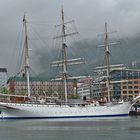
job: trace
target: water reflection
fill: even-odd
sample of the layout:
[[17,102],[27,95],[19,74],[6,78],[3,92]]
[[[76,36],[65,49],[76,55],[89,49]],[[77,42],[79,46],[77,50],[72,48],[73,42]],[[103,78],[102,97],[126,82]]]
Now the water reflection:
[[67,122],[54,122],[43,120],[30,120],[0,121],[0,136],[1,136],[3,140],[24,140],[22,139],[31,140],[69,140],[98,140],[119,140],[117,139],[123,140],[127,139],[128,140],[132,139],[139,140],[140,134],[140,118],[137,118],[133,117],[135,118],[116,120],[105,120],[87,121],[77,122],[79,121]]

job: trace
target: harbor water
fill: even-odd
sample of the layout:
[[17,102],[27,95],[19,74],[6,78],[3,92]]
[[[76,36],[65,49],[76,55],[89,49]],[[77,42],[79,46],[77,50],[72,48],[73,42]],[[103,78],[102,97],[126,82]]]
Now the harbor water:
[[0,140],[134,140],[140,140],[140,117],[129,117],[131,118],[121,119],[104,120],[86,121],[81,121],[83,122],[78,121],[66,122],[58,121],[58,122],[43,120],[1,120],[0,123]]

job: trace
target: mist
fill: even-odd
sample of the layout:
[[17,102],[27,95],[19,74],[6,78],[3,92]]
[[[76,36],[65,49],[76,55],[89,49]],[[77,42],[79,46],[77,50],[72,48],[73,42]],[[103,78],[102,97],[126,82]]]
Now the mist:
[[[104,23],[107,22],[108,24],[108,30],[111,31],[117,30],[118,37],[122,42],[119,46],[115,47],[111,47],[112,63],[125,63],[129,64],[133,61],[139,62],[139,57],[138,52],[139,52],[140,18],[140,1],[138,0],[133,1],[129,0],[76,0],[72,3],[71,0],[36,0],[38,1],[30,0],[12,0],[0,0],[0,15],[1,19],[0,34],[0,66],[8,68],[8,74],[9,76],[16,72],[16,68],[15,64],[18,58],[16,57],[17,53],[15,48],[19,47],[16,42],[18,37],[18,34],[21,30],[22,24],[23,26],[22,19],[25,12],[26,12],[28,23],[30,25],[28,29],[29,31],[29,41],[31,41],[30,47],[32,50],[30,53],[30,64],[37,75],[46,74],[48,77],[52,74],[47,74],[49,67],[49,61],[56,60],[58,52],[54,49],[53,38],[55,34],[54,31],[54,26],[61,23],[60,22],[61,9],[63,5],[65,17],[65,21],[75,20],[76,29],[80,34],[79,39],[72,42],[70,46],[74,46],[67,51],[69,52],[68,56],[72,58],[73,54],[72,51],[76,53],[74,57],[84,57],[87,62],[87,66],[81,66],[83,70],[81,74],[86,73],[91,73],[93,67],[99,65],[103,63],[103,48],[97,48],[98,44],[102,44],[102,42],[100,43],[96,40],[98,35],[104,33]],[[35,28],[43,43],[39,44],[40,42],[30,35],[30,29]],[[78,73],[78,66],[77,66],[72,74]]]

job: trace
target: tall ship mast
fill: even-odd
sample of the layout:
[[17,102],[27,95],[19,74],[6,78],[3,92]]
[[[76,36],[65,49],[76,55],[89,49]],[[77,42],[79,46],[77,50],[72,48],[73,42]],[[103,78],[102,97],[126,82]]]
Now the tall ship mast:
[[26,64],[24,64],[26,79],[27,77],[27,93],[29,99],[31,95],[30,94],[30,84],[29,71],[30,67],[29,62],[29,54],[28,50],[29,52],[28,42],[28,38],[27,23],[26,16],[25,13],[23,19],[23,23],[25,30],[25,40],[24,45],[25,57],[24,55],[25,59],[24,63]]
[[68,94],[67,87],[67,57],[66,46],[67,48],[66,43],[66,36],[65,29],[64,20],[64,16],[63,7],[61,12],[62,16],[62,58],[63,56],[62,60],[63,58],[62,62],[63,60],[62,68],[63,72],[62,70],[62,75],[64,82],[64,86],[65,100],[65,104],[67,104],[67,92]]
[[108,102],[110,102],[110,57],[109,59],[110,55],[109,48],[108,33],[107,28],[107,23],[105,23],[105,59],[107,70],[107,85],[106,83],[107,87],[108,97]]
[[[94,69],[96,73],[97,72],[105,71],[105,76],[102,77],[101,74],[99,77],[101,78],[96,78],[101,80],[103,77],[106,79],[106,82],[101,82],[100,80],[100,84],[106,84],[107,94],[108,103],[109,102],[111,102],[110,95],[111,97],[110,83],[111,85],[112,81],[110,81],[110,71],[113,69],[119,69],[124,68],[126,67],[122,64],[112,65],[110,65],[110,52],[109,47],[112,45],[116,45],[121,43],[119,42],[111,42],[110,44],[109,39],[109,35],[110,33],[114,33],[114,31],[112,32],[108,32],[107,26],[107,22],[105,22],[105,26],[104,39],[104,44],[102,45],[100,45],[100,47],[104,47],[105,64],[106,65],[99,67],[97,67]],[[124,82],[122,81],[116,81],[119,82]],[[98,79],[97,82],[98,84]]]
[[[78,34],[78,32],[74,32],[70,33],[67,34],[65,29],[66,27],[65,23],[66,24],[73,22],[73,20],[71,21],[65,22],[64,13],[64,11],[62,7],[61,14],[61,24],[57,26],[61,26],[61,35],[54,38],[57,39],[55,38],[59,38],[61,39],[61,43],[62,57],[62,61],[55,61],[50,64],[53,66],[62,66],[62,79],[60,80],[63,80],[64,86],[65,103],[66,105],[68,101],[68,96],[67,81],[69,79],[72,79],[72,76],[71,78],[68,76],[68,72],[67,67],[69,65],[75,65],[84,63],[84,59],[83,58],[67,59],[67,47],[68,47],[66,43],[66,37],[73,35]],[[73,79],[82,78],[82,76],[78,77],[73,77]]]

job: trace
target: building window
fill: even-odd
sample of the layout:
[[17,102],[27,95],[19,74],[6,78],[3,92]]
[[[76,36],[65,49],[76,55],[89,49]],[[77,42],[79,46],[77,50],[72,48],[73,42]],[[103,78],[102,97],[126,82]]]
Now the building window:
[[129,89],[132,89],[132,86],[129,86]]
[[134,91],[135,94],[138,94],[138,91]]
[[128,84],[132,84],[132,81],[129,81]]
[[128,78],[131,79],[132,79],[133,75],[133,72],[129,71],[128,72]]
[[127,94],[127,91],[123,91],[123,94]]
[[138,79],[139,78],[138,73],[139,72],[133,72],[133,77],[134,79]]
[[138,81],[134,81],[134,84],[138,84]]
[[123,89],[127,89],[127,87],[125,86],[123,86]]
[[138,89],[138,86],[134,86],[134,89]]
[[129,94],[132,94],[133,92],[134,91],[129,91]]

